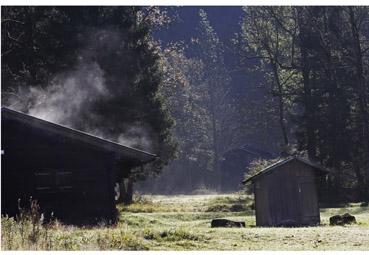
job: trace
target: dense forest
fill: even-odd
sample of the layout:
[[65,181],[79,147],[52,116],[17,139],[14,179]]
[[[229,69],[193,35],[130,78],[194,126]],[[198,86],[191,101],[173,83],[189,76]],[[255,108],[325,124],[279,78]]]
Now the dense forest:
[[[193,118],[178,112],[172,113],[177,123],[175,135],[180,139],[180,158],[170,164],[156,185],[168,192],[172,192],[181,187],[190,191],[200,187],[208,187],[217,188],[217,174],[222,157],[227,151],[247,143],[280,156],[295,154],[304,155],[332,170],[325,186],[325,192],[339,200],[354,189],[360,193],[355,195],[367,200],[369,184],[368,179],[369,142],[368,131],[368,7],[244,7],[240,15],[239,26],[232,34],[220,38],[202,10],[198,12],[199,19],[193,45],[188,46],[191,58],[201,62],[206,70],[201,72],[202,79],[188,82],[188,89],[193,87],[194,91],[188,95],[188,105],[195,105],[203,111],[191,111]],[[197,136],[186,142],[189,135],[182,135],[178,129],[185,127],[183,121],[195,120],[202,112],[205,116],[200,119],[202,128],[207,126],[204,144],[210,146],[205,150],[199,149],[203,142]],[[201,84],[211,85],[211,94],[207,94],[208,90],[201,90],[201,103],[196,101]],[[195,129],[191,134],[201,134],[202,130],[192,124]],[[218,108],[212,113],[212,103],[215,101]],[[209,95],[209,102],[204,101],[205,95]],[[232,58],[228,62],[224,62],[225,57]],[[194,78],[193,71],[187,76]],[[211,125],[214,118],[217,125]],[[209,13],[216,12],[210,8]],[[200,49],[197,55],[196,46]],[[210,43],[210,49],[205,47]],[[222,74],[220,78],[216,74]]]
[[[332,171],[324,184],[325,192],[338,201],[347,199],[347,194],[354,190],[354,199],[369,200],[369,7],[363,7],[196,7],[3,7],[1,20],[2,30],[2,105],[51,121],[85,131],[101,137],[157,154],[161,159],[141,169],[134,169],[131,180],[142,192],[163,193],[189,193],[202,189],[221,191],[227,165],[237,151],[252,151],[255,159],[301,155],[320,163]],[[239,167],[244,174],[247,170],[247,163],[241,162]],[[235,183],[234,190],[241,188]]]

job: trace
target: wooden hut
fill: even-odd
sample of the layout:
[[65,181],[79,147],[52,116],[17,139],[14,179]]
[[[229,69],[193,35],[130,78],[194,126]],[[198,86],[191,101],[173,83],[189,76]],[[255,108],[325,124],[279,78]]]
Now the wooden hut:
[[311,225],[315,225],[320,223],[320,215],[318,203],[318,193],[317,189],[318,179],[328,173],[326,169],[314,163],[299,157],[290,157],[269,166],[253,176],[243,181],[244,184],[250,182],[253,184],[255,199],[256,226],[288,226]]
[[155,155],[106,140],[69,128],[46,121],[3,107],[1,111],[1,126],[2,130],[1,137],[1,192],[2,205],[0,213],[14,216],[18,211],[18,198],[26,207],[31,196],[38,201],[42,211],[47,215],[53,212],[55,216],[65,222],[80,223],[87,223],[99,221],[103,219],[107,221],[115,221],[117,214],[115,203],[115,184],[124,177],[128,177],[131,168],[140,166],[155,159]]

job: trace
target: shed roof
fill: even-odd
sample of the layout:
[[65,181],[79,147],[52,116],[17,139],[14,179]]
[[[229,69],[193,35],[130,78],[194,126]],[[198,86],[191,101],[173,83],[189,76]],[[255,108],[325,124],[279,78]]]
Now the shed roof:
[[254,146],[247,144],[242,145],[242,146],[235,148],[229,150],[224,153],[224,157],[227,157],[232,153],[236,151],[239,151],[247,153],[256,157],[260,157],[268,159],[275,157],[276,155],[267,151],[262,150]]
[[256,174],[242,181],[243,185],[244,184],[257,178],[278,168],[278,167],[294,160],[296,160],[310,166],[314,169],[318,171],[322,172],[325,174],[329,173],[329,170],[316,163],[304,158],[295,156],[294,156],[284,159],[280,160],[275,163],[268,166]]
[[241,146],[240,149],[251,154],[254,154],[256,156],[263,156],[265,158],[273,158],[274,154],[268,151],[265,151],[263,150],[248,144],[245,144]]
[[21,122],[31,126],[47,130],[51,132],[83,142],[84,142],[102,149],[116,153],[119,155],[127,157],[138,160],[143,163],[146,163],[152,161],[157,158],[157,156],[148,152],[127,146],[111,141],[77,130],[58,124],[43,120],[18,111],[13,110],[6,107],[2,107],[1,110],[2,118],[4,116]]

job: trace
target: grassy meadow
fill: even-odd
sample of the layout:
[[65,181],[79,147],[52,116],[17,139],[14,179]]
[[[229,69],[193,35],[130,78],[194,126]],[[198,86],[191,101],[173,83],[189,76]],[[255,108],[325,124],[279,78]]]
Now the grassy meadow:
[[[103,223],[94,227],[77,227],[64,225],[56,221],[50,224],[41,225],[35,217],[25,218],[20,222],[15,222],[13,218],[2,217],[1,224],[1,250],[8,250],[369,250],[369,207],[361,207],[357,204],[351,204],[343,208],[333,208],[321,209],[321,226],[313,227],[289,228],[267,228],[255,227],[255,220],[251,197],[241,194],[217,195],[153,196],[146,195],[136,196],[135,203],[129,206],[118,206],[121,213],[119,222],[113,226],[109,226]],[[210,228],[210,223],[212,219],[220,217],[235,220],[246,221],[246,228]],[[335,214],[342,214],[348,212],[356,216],[357,224],[344,226],[329,226],[329,217]]]

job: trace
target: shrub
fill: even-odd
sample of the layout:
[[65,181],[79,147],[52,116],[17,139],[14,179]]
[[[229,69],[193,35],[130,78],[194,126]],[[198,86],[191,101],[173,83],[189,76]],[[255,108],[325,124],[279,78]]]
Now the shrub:
[[156,235],[158,235],[151,229],[147,229],[147,227],[144,231],[144,235],[143,233],[144,239],[149,240],[151,240],[156,239]]
[[98,232],[96,241],[100,250],[146,250],[148,249],[137,236],[124,230],[118,231],[109,230],[103,233],[99,233]]
[[[272,160],[259,159],[253,160],[250,164],[249,168],[248,166],[246,173],[245,171],[244,180],[245,180],[255,175],[260,172],[268,166],[277,162],[281,160],[281,158],[270,159]],[[246,193],[250,194],[252,191],[250,183],[247,183],[244,187]]]
[[15,218],[4,215],[1,216],[2,230],[1,240],[2,242],[2,250],[11,250],[20,249],[24,250],[43,249],[47,249],[51,247],[51,242],[49,232],[49,230],[55,222],[53,218],[48,224],[44,224],[43,218],[44,220],[43,214],[40,213],[40,208],[38,204],[37,200],[33,200],[31,196],[29,201],[30,205],[29,208],[24,208],[20,206],[20,200],[18,200],[18,208],[19,212]]
[[170,242],[177,241],[187,240],[198,241],[204,238],[203,236],[194,234],[190,231],[183,228],[177,228],[173,229],[170,229],[161,231],[159,234],[160,238],[166,241],[172,241]]
[[17,240],[14,239],[14,235],[17,226],[15,221],[12,217],[10,218],[6,215],[1,217],[1,239],[2,249],[9,250],[15,249],[14,248],[14,241],[16,244]]

